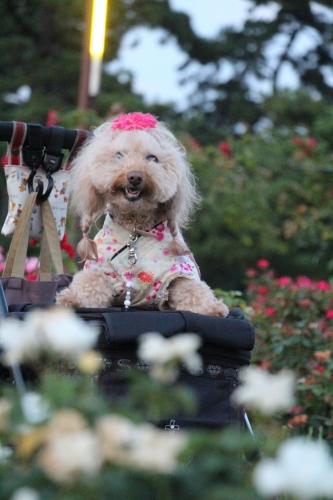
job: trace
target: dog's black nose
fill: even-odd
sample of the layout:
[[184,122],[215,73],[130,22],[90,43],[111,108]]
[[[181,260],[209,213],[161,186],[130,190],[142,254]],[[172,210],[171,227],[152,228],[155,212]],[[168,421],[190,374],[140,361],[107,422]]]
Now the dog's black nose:
[[132,186],[138,186],[142,183],[143,179],[143,175],[140,173],[135,171],[131,171],[127,176],[128,181],[130,182]]

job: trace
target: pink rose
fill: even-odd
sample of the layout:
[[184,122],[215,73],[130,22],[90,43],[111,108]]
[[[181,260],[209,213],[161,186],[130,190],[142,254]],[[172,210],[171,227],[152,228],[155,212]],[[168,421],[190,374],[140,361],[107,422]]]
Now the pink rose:
[[300,307],[304,307],[306,308],[310,306],[311,304],[311,300],[308,298],[304,298],[299,301],[299,305]]
[[286,286],[290,285],[292,280],[290,279],[292,278],[285,276],[287,277],[282,277],[277,280],[278,285],[282,286]]
[[298,287],[308,287],[312,285],[312,280],[309,278],[305,276],[301,276],[296,279],[296,283]]
[[331,288],[330,284],[326,281],[322,280],[323,281],[320,281],[315,284],[315,288],[321,291],[327,291],[331,289]]
[[31,273],[36,270],[37,270],[39,263],[39,259],[36,257],[31,257],[26,260],[25,267],[25,272],[27,273]]
[[257,271],[255,269],[251,268],[250,268],[245,271],[245,275],[250,278],[256,277],[257,275]]
[[265,315],[272,316],[276,314],[276,309],[272,307],[269,307],[265,309],[264,312]]
[[229,143],[225,141],[224,141],[219,144],[219,151],[225,156],[229,158],[232,158],[233,156],[233,154]]
[[270,266],[270,262],[268,260],[264,259],[261,259],[257,261],[257,267],[262,268],[260,269],[265,269],[269,267]]

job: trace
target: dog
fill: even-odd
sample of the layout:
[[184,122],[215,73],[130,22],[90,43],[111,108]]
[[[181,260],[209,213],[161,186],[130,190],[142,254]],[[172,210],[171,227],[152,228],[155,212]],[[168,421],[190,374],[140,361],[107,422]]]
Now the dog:
[[[185,148],[181,145],[166,125],[148,113],[135,112],[118,116],[97,128],[74,160],[71,172],[71,191],[72,205],[81,217],[82,239],[78,245],[78,253],[85,262],[83,270],[76,273],[70,286],[57,295],[56,303],[63,306],[100,308],[117,306],[165,310],[186,310],[201,314],[226,317],[229,309],[224,302],[217,299],[209,286],[202,280],[193,256],[183,239],[180,230],[188,224],[190,216],[199,199],[196,189],[195,180],[186,156]],[[92,223],[106,213],[103,227],[91,241],[88,236]]]

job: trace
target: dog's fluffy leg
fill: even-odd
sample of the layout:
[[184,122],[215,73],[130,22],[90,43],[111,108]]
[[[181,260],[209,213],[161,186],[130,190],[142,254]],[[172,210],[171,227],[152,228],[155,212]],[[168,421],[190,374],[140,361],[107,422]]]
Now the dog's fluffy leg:
[[168,306],[175,310],[186,310],[201,314],[213,316],[227,316],[229,310],[225,303],[221,300],[218,300],[211,289],[205,282],[182,278],[178,278],[172,282],[169,288],[169,295]]
[[107,307],[111,305],[114,294],[109,278],[103,273],[95,270],[88,269],[79,272],[75,275],[71,284],[69,287],[57,294],[56,301],[57,305],[76,307],[89,307],[93,308],[102,307]]

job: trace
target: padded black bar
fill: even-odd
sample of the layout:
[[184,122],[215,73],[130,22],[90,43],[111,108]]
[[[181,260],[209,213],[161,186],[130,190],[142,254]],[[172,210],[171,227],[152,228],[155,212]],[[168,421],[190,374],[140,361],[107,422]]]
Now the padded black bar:
[[[0,121],[0,141],[10,142],[12,136],[13,130],[13,123],[11,122]],[[77,134],[75,130],[71,130],[65,129],[65,134],[64,138],[63,149],[71,149],[74,143]],[[48,147],[50,140],[52,127],[41,126],[42,134],[42,140],[43,146]],[[25,144],[29,141],[27,137]]]

